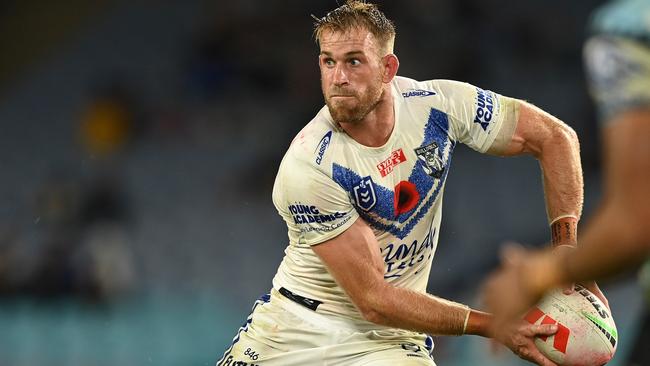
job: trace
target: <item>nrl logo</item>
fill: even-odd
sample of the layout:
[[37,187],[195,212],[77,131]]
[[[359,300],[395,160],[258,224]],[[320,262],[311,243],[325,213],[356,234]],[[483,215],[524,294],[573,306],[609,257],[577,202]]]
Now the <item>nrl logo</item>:
[[430,176],[437,179],[440,179],[445,170],[444,163],[442,159],[439,154],[439,150],[437,142],[432,142],[431,144],[416,148],[414,150],[420,161],[425,172]]
[[376,204],[377,200],[372,179],[370,176],[361,179],[353,188],[354,196],[357,206],[365,211],[370,211]]

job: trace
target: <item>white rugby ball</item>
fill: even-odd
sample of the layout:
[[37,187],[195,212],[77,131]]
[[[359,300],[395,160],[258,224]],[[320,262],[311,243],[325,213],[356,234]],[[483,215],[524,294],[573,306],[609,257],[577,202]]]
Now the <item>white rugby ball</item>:
[[606,364],[614,355],[618,340],[617,330],[610,312],[600,299],[580,285],[575,285],[575,292],[570,295],[566,295],[559,289],[548,292],[537,305],[528,312],[525,318],[530,324],[558,324],[558,330],[554,335],[547,337],[536,337],[535,342],[538,349],[548,358],[559,365],[566,366],[600,366]]

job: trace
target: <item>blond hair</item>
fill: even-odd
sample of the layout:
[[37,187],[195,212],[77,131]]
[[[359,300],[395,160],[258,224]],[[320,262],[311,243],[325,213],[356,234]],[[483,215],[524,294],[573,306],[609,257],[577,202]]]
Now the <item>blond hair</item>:
[[345,32],[355,29],[364,29],[368,31],[378,40],[380,47],[380,51],[387,53],[393,53],[394,38],[396,33],[394,25],[378,8],[376,4],[368,3],[363,0],[347,0],[346,3],[331,11],[321,18],[316,17],[312,15],[315,20],[314,27],[314,39],[319,42],[323,31]]

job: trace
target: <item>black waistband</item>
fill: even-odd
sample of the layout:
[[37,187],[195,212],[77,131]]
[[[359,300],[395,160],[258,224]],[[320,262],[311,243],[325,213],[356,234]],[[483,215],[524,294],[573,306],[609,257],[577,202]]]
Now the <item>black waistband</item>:
[[323,302],[308,298],[295,294],[283,287],[278,290],[282,295],[291,300],[311,310],[316,311],[317,307]]

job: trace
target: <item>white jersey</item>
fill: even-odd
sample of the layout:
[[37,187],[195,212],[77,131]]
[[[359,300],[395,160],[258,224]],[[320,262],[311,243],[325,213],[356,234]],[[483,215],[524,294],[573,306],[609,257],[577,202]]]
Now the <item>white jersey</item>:
[[442,197],[454,147],[461,142],[480,152],[488,150],[504,125],[513,128],[517,121],[517,101],[464,83],[446,80],[417,81],[397,76],[391,84],[394,102],[395,124],[389,140],[382,147],[367,147],[356,142],[333,120],[327,107],[323,107],[312,121],[296,136],[283,159],[273,188],[273,202],[288,226],[289,244],[285,251],[285,256],[273,281],[273,287],[278,290],[283,287],[298,295],[322,302],[317,309],[318,313],[335,315],[363,328],[380,327],[366,322],[344,291],[335,281],[311,247],[335,237],[347,229],[360,217],[373,229],[385,264],[385,279],[394,285],[420,292],[426,292],[431,263],[437,246],[441,217]]

